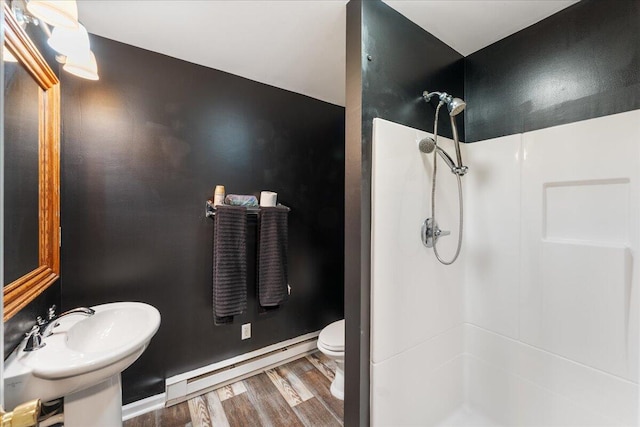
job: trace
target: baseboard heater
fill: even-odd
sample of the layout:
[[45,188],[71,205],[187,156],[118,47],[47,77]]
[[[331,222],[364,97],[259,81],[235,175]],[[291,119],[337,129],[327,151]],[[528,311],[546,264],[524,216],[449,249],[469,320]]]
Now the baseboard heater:
[[229,359],[206,366],[192,371],[171,377],[166,380],[166,407],[171,406],[185,401],[191,398],[251,376],[257,373],[299,358],[316,350],[319,331],[317,331]]

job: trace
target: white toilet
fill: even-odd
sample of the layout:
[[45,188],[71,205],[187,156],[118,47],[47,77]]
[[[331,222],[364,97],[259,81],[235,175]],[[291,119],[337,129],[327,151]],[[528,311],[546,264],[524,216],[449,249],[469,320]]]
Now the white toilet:
[[341,400],[344,400],[344,364],[345,324],[344,319],[332,323],[325,327],[320,333],[317,344],[318,349],[329,358],[335,361],[336,365],[336,369],[335,376],[330,388],[332,395]]

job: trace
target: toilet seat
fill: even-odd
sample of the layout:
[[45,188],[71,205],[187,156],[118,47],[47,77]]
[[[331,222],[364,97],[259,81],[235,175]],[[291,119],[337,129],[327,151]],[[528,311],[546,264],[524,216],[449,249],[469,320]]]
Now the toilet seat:
[[345,331],[345,321],[343,319],[332,323],[322,330],[318,338],[318,345],[332,353],[344,353]]

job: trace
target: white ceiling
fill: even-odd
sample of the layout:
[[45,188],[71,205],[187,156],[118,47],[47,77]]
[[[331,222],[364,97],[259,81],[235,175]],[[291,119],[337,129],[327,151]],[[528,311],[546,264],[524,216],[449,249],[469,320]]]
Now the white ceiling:
[[[90,32],[111,39],[299,93],[338,105],[345,105],[345,46],[346,0],[259,0],[195,1],[137,0],[123,1],[101,0],[79,0],[78,4],[80,20]],[[385,2],[465,56],[526,27],[572,4],[578,0],[502,0],[385,0]]]
[[441,40],[464,56],[468,55],[544,19],[549,16],[579,1],[577,0],[421,0],[382,0],[387,4]]

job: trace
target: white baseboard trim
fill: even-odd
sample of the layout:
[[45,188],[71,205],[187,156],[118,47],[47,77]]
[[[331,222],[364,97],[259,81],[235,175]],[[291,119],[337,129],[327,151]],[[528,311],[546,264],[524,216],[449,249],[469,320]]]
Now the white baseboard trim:
[[162,393],[147,398],[124,405],[122,409],[122,419],[125,421],[143,414],[165,407],[166,397],[166,393]]
[[262,371],[288,362],[317,350],[317,338],[320,331],[317,331],[244,354],[197,369],[166,379],[166,406],[171,406],[220,387],[243,379]]
[[251,376],[260,372],[302,357],[317,350],[317,337],[321,331],[316,331],[260,349],[165,379],[166,388],[164,393],[149,397],[123,406],[123,421],[130,419],[161,408],[177,404],[204,393]]

